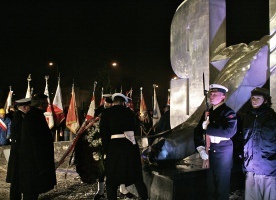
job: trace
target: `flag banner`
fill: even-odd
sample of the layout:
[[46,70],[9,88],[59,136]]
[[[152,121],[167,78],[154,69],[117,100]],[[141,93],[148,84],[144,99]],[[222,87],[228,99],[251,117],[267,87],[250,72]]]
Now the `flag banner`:
[[86,115],[86,119],[84,120],[89,121],[94,118],[95,106],[95,98],[94,91],[93,93],[90,105],[88,111]]
[[103,88],[102,86],[101,97],[100,106],[103,105],[104,105],[105,99],[103,95]]
[[6,112],[6,114],[9,113],[9,109],[12,104],[12,98],[13,90],[12,92],[11,87],[10,85],[10,90],[8,94],[8,95],[4,108]]
[[145,111],[147,113],[147,108],[143,95],[142,90],[142,86],[140,89],[140,116],[143,120],[146,116],[147,118],[147,114],[145,116]]
[[[95,91],[97,83],[97,81],[94,81],[94,84],[93,93],[90,105],[88,111],[86,115],[86,119],[84,120],[89,121],[94,118],[95,108]],[[102,87],[102,91],[103,93],[103,89]],[[102,95],[103,97],[103,94]]]
[[7,129],[7,126],[2,120],[1,118],[0,121],[0,126],[6,133]]
[[154,84],[154,101],[153,116],[153,126],[159,121],[161,117],[161,113],[159,107],[158,101],[157,100],[156,91],[156,87]]
[[47,122],[49,129],[52,129],[54,126],[54,122],[53,111],[52,106],[50,102],[48,87],[48,82],[49,76],[45,76],[46,84],[44,92],[44,94],[48,96],[47,101],[48,99],[48,105],[46,113],[45,111],[44,114],[45,118]]
[[53,101],[52,106],[54,113],[54,118],[56,125],[59,125],[65,118],[63,110],[62,102],[62,98],[60,84],[60,78],[58,81],[58,84],[55,96]]
[[30,73],[27,79],[28,83],[28,85],[26,93],[25,98],[31,98],[31,93],[32,93],[30,85],[31,78],[31,74]]
[[132,91],[133,91],[131,87],[131,90],[126,92],[126,96],[128,97],[128,107],[132,110],[134,110],[134,107],[132,99]]
[[72,132],[75,134],[76,134],[79,127],[80,127],[79,123],[77,110],[76,103],[74,88],[74,86],[73,85],[72,91],[72,95],[66,119],[66,125],[70,130]]

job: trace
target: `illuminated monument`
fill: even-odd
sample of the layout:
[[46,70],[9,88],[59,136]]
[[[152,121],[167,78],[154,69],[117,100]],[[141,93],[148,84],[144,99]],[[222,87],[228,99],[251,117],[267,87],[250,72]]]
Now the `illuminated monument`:
[[[182,159],[192,155],[196,158],[199,158],[198,154],[194,154],[195,150],[193,142],[193,131],[205,109],[205,105],[203,91],[203,72],[205,75],[205,79],[206,91],[210,83],[216,83],[224,85],[229,89],[227,96],[226,104],[239,113],[247,103],[250,97],[250,93],[253,88],[265,86],[270,89],[273,102],[272,106],[276,111],[276,0],[269,0],[269,34],[265,35],[258,41],[253,41],[249,44],[241,43],[226,47],[226,0],[184,0],[182,4],[176,10],[171,26],[171,65],[178,79],[171,81],[170,95],[171,109],[171,123],[172,131],[164,136],[162,149],[156,159],[161,163],[164,161]],[[190,163],[187,165],[176,165],[169,169],[155,168],[152,173],[145,172],[145,179],[150,195],[151,199],[203,199],[206,186],[204,179],[205,175],[203,170]]]

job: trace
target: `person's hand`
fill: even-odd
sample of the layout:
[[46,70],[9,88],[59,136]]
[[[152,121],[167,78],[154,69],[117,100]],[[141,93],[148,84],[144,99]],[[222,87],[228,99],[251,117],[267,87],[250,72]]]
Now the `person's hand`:
[[202,126],[203,129],[206,130],[209,123],[211,123],[209,121],[209,117],[208,115],[205,121],[203,121]]
[[209,159],[205,160],[203,160],[202,168],[204,169],[208,169],[209,167]]
[[197,151],[198,151],[200,156],[203,160],[207,160],[209,157],[205,150],[205,147],[201,146],[199,146],[198,148],[197,146]]

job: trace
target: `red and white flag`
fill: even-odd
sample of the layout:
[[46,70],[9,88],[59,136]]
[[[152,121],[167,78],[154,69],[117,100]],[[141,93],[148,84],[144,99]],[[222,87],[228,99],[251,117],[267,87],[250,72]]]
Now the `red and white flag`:
[[157,87],[154,83],[153,87],[154,89],[154,101],[153,116],[153,126],[159,121],[161,117],[161,113],[159,107],[159,105],[157,101],[156,88]]
[[31,98],[32,93],[30,85],[31,78],[31,74],[30,73],[27,79],[28,83],[28,85],[26,93],[25,98]]
[[100,106],[103,105],[104,105],[105,99],[103,95],[103,88],[102,86],[101,97]]
[[142,89],[143,89],[141,86],[140,91],[140,117],[143,119],[148,116],[145,116],[145,113],[147,113],[147,107],[143,96]]
[[6,114],[9,113],[9,108],[12,104],[12,97],[13,91],[11,89],[11,85],[9,88],[10,90],[8,94],[8,95],[4,108],[6,112]]
[[62,99],[60,84],[60,78],[58,78],[58,84],[55,96],[53,102],[54,119],[57,126],[58,125],[65,119],[65,118],[63,110]]
[[93,93],[90,105],[88,111],[86,115],[86,119],[84,120],[89,121],[94,118],[95,108],[96,108],[95,105],[95,91],[97,83],[95,80],[94,85]]
[[70,130],[73,133],[77,133],[77,131],[79,128],[80,127],[78,118],[78,114],[76,104],[75,94],[74,90],[74,86],[73,84],[72,91],[72,95],[66,119],[66,125]]
[[44,113],[46,120],[48,124],[49,129],[50,129],[54,127],[54,120],[52,106],[50,102],[48,87],[48,82],[49,76],[45,76],[46,84],[44,92],[44,94],[48,96],[47,101],[48,99],[48,105],[46,113],[45,111]]

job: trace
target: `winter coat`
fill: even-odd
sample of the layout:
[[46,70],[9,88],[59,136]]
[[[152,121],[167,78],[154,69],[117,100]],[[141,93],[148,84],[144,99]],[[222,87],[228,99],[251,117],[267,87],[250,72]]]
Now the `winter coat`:
[[26,193],[34,193],[38,194],[46,192],[54,188],[54,185],[56,185],[56,179],[54,157],[54,151],[53,140],[51,132],[49,128],[42,110],[35,107],[31,107],[30,111],[26,114],[23,120],[22,125],[22,129],[20,151],[20,174],[19,179],[21,192]]
[[0,125],[0,145],[7,145],[8,143],[8,138],[7,138],[10,134],[10,130],[11,120],[7,117],[3,118],[0,118],[6,126],[7,128],[7,130],[4,130]]
[[252,109],[246,116],[243,121],[244,148],[244,165],[245,171],[255,173],[261,175],[276,176],[276,114],[273,109],[264,105],[256,109]]
[[10,155],[8,163],[7,175],[6,180],[9,183],[14,182],[18,182],[19,170],[19,150],[21,139],[21,131],[23,118],[25,117],[25,113],[19,110],[15,112],[11,125],[11,141],[12,139],[11,146]]

